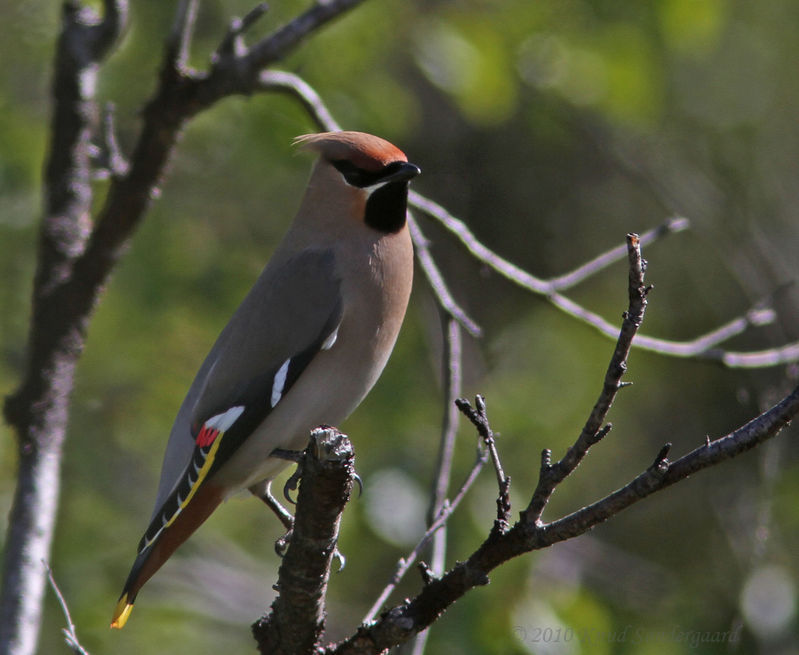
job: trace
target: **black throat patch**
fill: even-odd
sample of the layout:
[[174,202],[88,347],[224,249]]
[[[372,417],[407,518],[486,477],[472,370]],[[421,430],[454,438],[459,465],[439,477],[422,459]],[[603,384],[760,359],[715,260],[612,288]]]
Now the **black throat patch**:
[[365,208],[364,222],[372,228],[385,233],[395,233],[399,231],[405,226],[406,220],[408,185],[408,181],[398,181],[381,186],[369,195]]

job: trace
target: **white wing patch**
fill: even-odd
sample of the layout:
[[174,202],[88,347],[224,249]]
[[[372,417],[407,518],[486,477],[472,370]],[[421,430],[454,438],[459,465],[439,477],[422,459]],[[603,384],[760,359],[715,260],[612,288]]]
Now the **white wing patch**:
[[282,365],[277,372],[274,379],[271,393],[270,404],[273,409],[278,402],[279,402],[282,396],[286,380],[288,370],[291,360],[287,359]]
[[321,346],[321,350],[328,350],[333,347],[336,342],[338,334],[338,325],[333,332],[325,339]]
[[205,426],[219,431],[220,432],[226,432],[244,412],[245,406],[234,406],[223,413],[215,416],[209,419],[205,422]]

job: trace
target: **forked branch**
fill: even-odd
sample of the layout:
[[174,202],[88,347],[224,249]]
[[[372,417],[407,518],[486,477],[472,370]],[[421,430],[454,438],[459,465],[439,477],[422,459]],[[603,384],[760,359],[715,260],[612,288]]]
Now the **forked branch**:
[[[572,472],[588,451],[608,430],[602,424],[618,389],[632,339],[642,320],[648,289],[642,280],[645,267],[637,237],[630,235],[628,241],[630,272],[630,303],[618,341],[609,365],[602,392],[583,430],[565,456],[553,466],[547,454],[538,486],[528,507],[521,513],[519,521],[506,531],[492,530],[484,542],[464,561],[458,563],[440,578],[429,580],[414,598],[384,611],[376,621],[361,626],[353,636],[324,650],[328,654],[376,654],[405,641],[434,622],[448,607],[474,587],[486,584],[491,571],[510,559],[579,535],[653,493],[685,479],[695,473],[749,450],[778,433],[799,411],[799,387],[765,413],[724,437],[707,442],[672,463],[667,459],[670,443],[663,447],[646,470],[617,491],[573,513],[548,523],[539,518],[550,494]],[[490,431],[490,427],[480,425],[479,432]]]

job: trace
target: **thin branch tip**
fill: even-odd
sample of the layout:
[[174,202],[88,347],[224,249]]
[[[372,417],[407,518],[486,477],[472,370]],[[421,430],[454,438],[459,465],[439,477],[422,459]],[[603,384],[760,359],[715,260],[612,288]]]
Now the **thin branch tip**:
[[436,579],[436,577],[432,569],[428,566],[426,562],[420,560],[417,565],[417,568],[419,571],[422,579],[423,585],[427,586]]
[[669,467],[670,463],[667,457],[672,447],[672,442],[667,442],[658,453],[651,466],[650,465],[650,470],[656,471],[660,474],[665,474]]
[[45,559],[40,559],[46,573],[49,583],[58,601],[67,624],[67,627],[62,629],[61,631],[67,644],[73,652],[79,655],[90,655],[79,642],[76,632],[76,627],[72,619],[66,600],[56,582],[51,568]]
[[673,233],[677,233],[691,228],[691,222],[689,218],[679,216],[681,217],[674,217],[670,219],[666,222],[665,226],[669,232]]
[[458,410],[471,422],[476,426],[477,412],[466,398],[461,398],[455,399],[454,403]]
[[242,17],[235,17],[231,18],[227,31],[216,51],[214,56],[217,60],[221,56],[229,56],[242,57],[246,55],[246,48],[241,38],[259,19],[267,13],[270,7],[267,2],[260,2]]
[[613,428],[613,423],[607,423],[597,432],[594,438],[592,446],[594,445],[603,439]]

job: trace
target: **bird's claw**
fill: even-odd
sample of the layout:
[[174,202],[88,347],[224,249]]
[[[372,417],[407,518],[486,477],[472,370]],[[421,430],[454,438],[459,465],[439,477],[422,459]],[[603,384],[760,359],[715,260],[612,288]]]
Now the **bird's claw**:
[[296,501],[291,497],[290,492],[296,491],[300,480],[302,476],[302,463],[298,462],[296,470],[287,480],[283,488],[283,494],[285,499],[290,503],[296,505]]
[[275,551],[279,558],[283,558],[287,552],[289,543],[293,534],[293,529],[291,529],[276,540],[274,545]]
[[345,568],[346,564],[346,558],[339,550],[337,545],[333,553],[333,557],[338,563],[338,572],[340,572]]
[[357,484],[359,491],[358,495],[359,499],[362,496],[364,487],[362,479],[357,472],[353,471],[352,476],[353,481]]
[[296,505],[296,501],[291,498],[290,492],[296,491],[300,478],[301,480],[304,458],[304,451],[299,451],[277,448],[270,453],[270,456],[293,462],[297,464],[297,468],[293,474],[287,480],[283,488],[283,494],[285,499],[290,503]]

